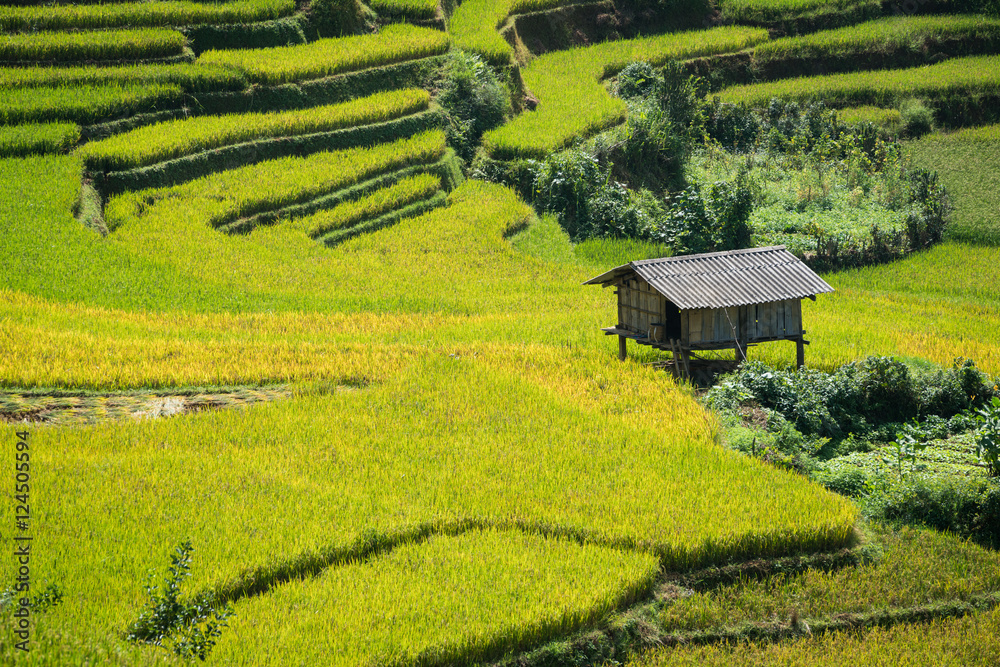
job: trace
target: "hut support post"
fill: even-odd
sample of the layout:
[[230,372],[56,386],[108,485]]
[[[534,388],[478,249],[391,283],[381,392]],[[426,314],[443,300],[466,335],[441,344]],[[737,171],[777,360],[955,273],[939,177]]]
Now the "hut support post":
[[627,354],[627,337],[620,335],[618,336],[619,342],[619,352],[618,356],[620,361],[625,361]]
[[805,363],[805,343],[804,338],[800,336],[796,341],[796,349],[797,359],[796,363],[798,368],[804,367]]

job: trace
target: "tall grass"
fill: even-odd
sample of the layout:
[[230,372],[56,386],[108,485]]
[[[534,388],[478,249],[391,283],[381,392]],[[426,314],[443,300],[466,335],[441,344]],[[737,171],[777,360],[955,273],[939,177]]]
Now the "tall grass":
[[67,150],[76,144],[80,137],[80,127],[71,123],[48,123],[46,124],[30,124],[10,126],[0,126],[0,157],[16,157],[34,154],[59,152]]
[[0,123],[10,124],[55,121],[68,121],[85,124],[108,120],[120,115],[131,114],[176,105],[180,102],[183,94],[179,86],[167,84],[107,84],[92,86],[88,85],[5,89],[0,100]]
[[773,97],[798,100],[819,99],[836,106],[850,106],[868,104],[893,107],[902,99],[913,96],[925,96],[936,97],[993,93],[1000,84],[1000,56],[993,55],[951,59],[934,65],[900,70],[869,71],[781,80],[772,82],[726,88],[718,94],[723,102],[742,103],[754,106],[764,106]]
[[626,105],[621,99],[612,97],[600,81],[617,73],[631,62],[644,61],[659,65],[670,59],[683,59],[741,50],[767,40],[767,32],[761,29],[733,27],[668,34],[653,37],[604,43],[598,45],[545,54],[530,63],[521,73],[526,86],[541,101],[535,111],[522,114],[509,123],[484,135],[484,147],[495,158],[538,157],[567,146],[577,138],[592,134],[622,122],[626,114]]
[[85,32],[44,32],[25,34],[10,34],[0,36],[0,61],[11,62],[39,60],[44,61],[103,60],[148,59],[162,58],[181,54],[187,42],[186,38],[181,32],[160,28]]
[[208,51],[199,58],[198,64],[225,65],[245,73],[250,80],[270,85],[331,76],[343,73],[441,54],[449,49],[449,36],[441,31],[404,24],[394,24],[384,28],[377,34],[318,40],[307,45],[260,49]]
[[431,100],[428,92],[416,88],[378,94],[344,103],[286,112],[193,117],[140,128],[102,140],[85,144],[78,152],[90,169],[108,171],[135,168],[219,147],[263,138],[291,136],[334,130],[390,120],[425,109]]
[[128,2],[104,4],[83,4],[44,6],[0,6],[0,30],[11,32],[18,31],[81,29],[102,29],[106,28],[176,26],[203,24],[222,24],[270,20],[291,14],[295,9],[294,0],[233,0],[225,2],[194,2],[187,0],[151,0],[146,2]]

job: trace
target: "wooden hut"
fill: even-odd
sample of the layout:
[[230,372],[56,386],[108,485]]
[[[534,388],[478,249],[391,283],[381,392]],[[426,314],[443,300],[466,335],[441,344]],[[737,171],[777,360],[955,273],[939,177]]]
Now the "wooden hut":
[[763,342],[787,340],[797,342],[797,365],[804,365],[805,330],[802,325],[801,300],[834,290],[783,246],[768,247],[637,261],[615,268],[584,283],[590,285],[615,286],[618,299],[618,324],[603,329],[607,335],[619,335],[619,358],[625,360],[627,339],[672,353],[676,373],[690,377],[692,353],[697,351],[735,349],[737,362],[745,360],[747,347]]

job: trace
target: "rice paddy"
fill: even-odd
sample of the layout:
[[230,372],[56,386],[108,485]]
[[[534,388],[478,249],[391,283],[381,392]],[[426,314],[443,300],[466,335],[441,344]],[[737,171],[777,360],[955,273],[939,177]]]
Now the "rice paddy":
[[[510,188],[462,177],[445,129],[399,131],[347,150],[311,149],[290,157],[240,159],[166,187],[101,194],[98,171],[164,168],[161,163],[424,115],[437,117],[434,76],[401,85],[390,67],[464,48],[513,67],[512,49],[498,31],[511,15],[561,6],[562,0],[463,1],[374,0],[367,33],[285,46],[267,22],[296,10],[286,0],[180,1],[7,6],[0,8],[0,59],[21,65],[0,70],[0,421],[31,433],[33,585],[58,585],[63,601],[33,612],[31,664],[190,664],[172,653],[183,639],[175,632],[158,647],[122,638],[148,602],[150,573],[161,582],[177,544],[190,539],[195,551],[181,599],[234,608],[206,662],[220,664],[337,664],[436,665],[515,660],[536,665],[584,645],[590,664],[600,664],[608,636],[631,633],[629,651],[648,639],[722,635],[737,624],[790,634],[794,618],[823,628],[885,611],[895,627],[769,643],[693,645],[631,656],[631,665],[916,662],[928,656],[985,665],[998,630],[996,611],[946,619],[940,609],[987,609],[999,589],[996,554],[936,533],[865,527],[854,504],[795,474],[719,446],[721,427],[687,387],[647,365],[649,352],[619,363],[601,327],[615,321],[613,297],[579,284],[614,264],[663,253],[659,245],[604,239],[573,246],[553,218],[542,218]],[[950,242],[893,264],[824,276],[838,291],[805,304],[809,365],[825,369],[870,353],[946,364],[963,355],[1000,374],[996,249]],[[889,21],[770,43],[763,28],[737,26],[625,39],[536,57],[519,74],[540,105],[486,135],[483,146],[492,158],[540,158],[624,120],[628,109],[603,83],[632,61],[663,62],[757,49],[762,57],[900,48],[919,40],[991,38],[996,21],[954,17]],[[841,114],[847,122],[899,123],[898,98],[989,92],[996,63],[989,57],[950,60],[928,68],[766,84],[855,106]],[[982,243],[995,226],[982,183],[961,175],[962,161],[992,173],[993,127],[912,142],[915,160],[938,160],[960,211],[951,238]],[[733,2],[721,4],[723,15],[753,22],[868,11],[867,3]],[[693,570],[711,565],[797,562],[799,558],[848,562],[708,587],[687,582]],[[201,50],[196,25],[282,46]],[[189,47],[202,55],[193,63],[100,66],[70,62],[172,58]],[[232,97],[247,107],[178,117],[183,106]],[[787,366],[795,348],[756,347],[750,356]],[[2,661],[20,659],[7,622],[0,634]],[[722,92],[725,99],[764,99],[748,87]],[[923,626],[907,621],[927,606],[939,619]],[[0,578],[12,581],[16,561],[0,557]],[[0,618],[10,612],[0,589]]]

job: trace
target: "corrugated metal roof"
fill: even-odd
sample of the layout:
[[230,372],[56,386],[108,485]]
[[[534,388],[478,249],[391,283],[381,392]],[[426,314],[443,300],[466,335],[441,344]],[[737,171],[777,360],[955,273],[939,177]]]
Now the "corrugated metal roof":
[[830,286],[783,246],[768,247],[635,261],[611,270],[583,284],[608,284],[633,271],[682,310],[729,307],[809,297],[834,291]]

